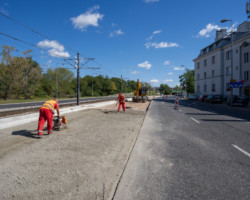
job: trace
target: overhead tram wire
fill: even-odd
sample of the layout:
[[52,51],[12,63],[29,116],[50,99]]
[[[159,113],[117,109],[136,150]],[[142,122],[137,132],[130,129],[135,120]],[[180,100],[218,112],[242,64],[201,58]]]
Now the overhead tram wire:
[[[4,36],[12,39],[23,43],[30,46],[43,50],[46,50],[42,48],[30,43],[25,41],[9,35],[7,34],[5,34],[1,32],[0,31],[0,35],[3,35]],[[59,56],[59,55],[54,53],[50,51],[47,52],[50,54],[52,54],[62,59],[67,58],[64,56]]]
[[[0,12],[0,16],[1,15],[10,20],[22,26],[36,34],[40,35],[41,36],[50,40],[54,40],[52,38],[44,34],[39,32],[34,29],[11,17],[10,17],[2,12]],[[7,37],[9,37],[15,40],[22,42],[26,44],[34,47],[37,48],[44,50],[44,49],[37,47],[37,46],[25,41],[23,41],[17,38],[10,36],[9,36],[6,34],[0,33],[1,34]],[[104,68],[111,73],[111,75],[115,73],[113,72],[107,68],[100,64],[95,61],[94,61],[95,63]],[[64,45],[65,47],[75,53],[77,52],[77,51],[65,45]],[[58,55],[52,52],[49,52],[49,53],[54,55],[58,57],[65,58],[63,57]],[[81,55],[83,55],[82,53]]]
[[112,75],[116,74],[109,69],[105,67],[99,63],[94,60],[93,62],[96,63],[96,64],[110,72],[111,75],[114,74]]
[[[1,15],[14,22],[20,25],[33,32],[34,33],[35,33],[41,36],[50,40],[54,40],[52,38],[44,34],[39,32],[28,26],[20,22],[15,19],[12,18],[0,11],[0,15]],[[69,47],[65,45],[64,45],[65,47],[75,53],[78,52]]]

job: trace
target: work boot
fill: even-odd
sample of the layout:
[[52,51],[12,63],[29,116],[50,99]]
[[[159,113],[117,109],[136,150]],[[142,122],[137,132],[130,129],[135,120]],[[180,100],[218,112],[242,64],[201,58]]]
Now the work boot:
[[38,139],[42,138],[43,135],[40,131],[38,134]]
[[52,131],[48,131],[48,135],[51,135],[52,133]]

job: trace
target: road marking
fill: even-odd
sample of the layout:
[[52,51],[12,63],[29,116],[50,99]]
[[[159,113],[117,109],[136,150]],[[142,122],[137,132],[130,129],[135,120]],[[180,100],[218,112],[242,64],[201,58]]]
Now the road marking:
[[182,112],[181,108],[180,110],[179,108],[179,112]]
[[197,120],[191,117],[192,120],[199,124],[201,123]]
[[249,153],[246,151],[242,149],[236,145],[232,144],[233,148],[234,147],[241,152],[247,156],[250,157],[250,153]]

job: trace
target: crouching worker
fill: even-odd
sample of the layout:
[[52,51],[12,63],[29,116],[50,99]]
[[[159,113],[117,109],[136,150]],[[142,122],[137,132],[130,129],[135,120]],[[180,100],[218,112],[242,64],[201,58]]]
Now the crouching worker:
[[53,120],[53,116],[56,109],[58,117],[60,117],[60,115],[58,101],[59,100],[55,99],[53,100],[49,100],[44,103],[40,109],[39,113],[40,112],[38,124],[38,138],[41,138],[43,134],[43,129],[45,121],[47,120],[47,124],[48,134],[51,134],[52,132]]
[[120,111],[121,107],[122,106],[124,113],[125,111],[125,99],[124,94],[123,96],[120,92],[119,95],[119,97],[118,95],[116,106],[119,102],[118,113]]

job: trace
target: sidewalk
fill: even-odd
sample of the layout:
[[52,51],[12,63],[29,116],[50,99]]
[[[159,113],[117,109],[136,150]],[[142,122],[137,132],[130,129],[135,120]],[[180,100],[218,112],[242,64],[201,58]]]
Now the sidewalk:
[[118,115],[115,103],[97,109],[79,110],[81,111],[66,114],[68,123],[66,127],[60,131],[55,132],[49,136],[44,132],[43,138],[38,140],[36,136],[37,121],[0,130],[0,199],[6,200],[13,199],[29,199],[31,200],[50,199],[60,200],[65,199],[111,199],[126,162],[138,135],[144,119],[149,102],[142,104],[138,103],[126,102],[126,114],[122,110]]

